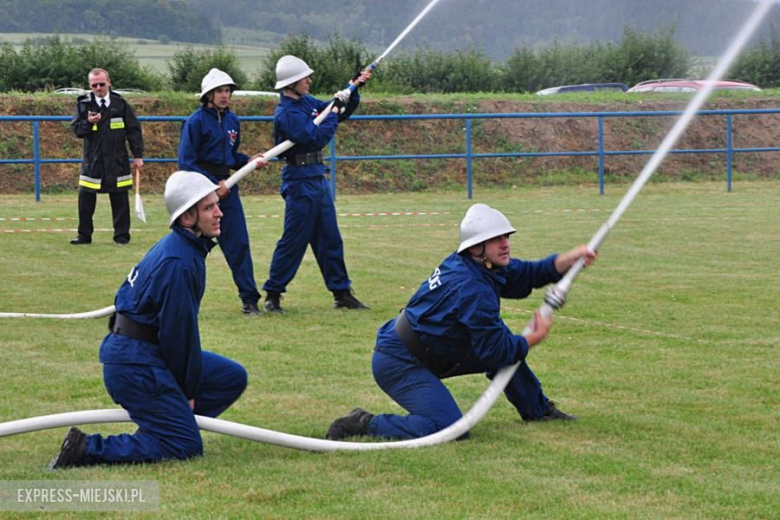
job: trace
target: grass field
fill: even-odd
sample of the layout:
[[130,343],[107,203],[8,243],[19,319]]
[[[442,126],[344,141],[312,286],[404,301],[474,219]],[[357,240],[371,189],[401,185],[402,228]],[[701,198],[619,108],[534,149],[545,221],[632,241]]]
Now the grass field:
[[[729,194],[722,183],[657,184],[646,187],[603,245],[598,262],[579,277],[547,340],[529,354],[529,361],[550,397],[581,419],[571,424],[524,424],[506,400],[500,399],[467,441],[408,451],[316,454],[205,433],[205,457],[185,462],[45,471],[65,432],[64,428],[0,438],[0,480],[157,481],[162,517],[277,518],[777,518],[780,512],[778,418],[780,322],[777,299],[780,282],[780,185],[775,182],[737,183]],[[338,204],[350,275],[359,298],[373,307],[367,312],[334,311],[313,257],[308,254],[284,301],[285,316],[243,317],[228,268],[217,249],[208,262],[208,286],[200,314],[203,346],[245,364],[251,377],[247,392],[222,418],[288,433],[322,438],[331,421],[357,405],[376,413],[401,411],[373,383],[369,362],[377,327],[396,314],[415,288],[457,244],[458,223],[471,202],[484,202],[503,210],[518,230],[512,240],[514,256],[537,258],[587,241],[621,199],[626,187],[611,187],[603,197],[594,186],[476,192],[474,201],[457,192],[340,196]],[[45,196],[38,205],[31,194],[0,197],[0,312],[69,313],[106,307],[129,269],[166,230],[160,196],[143,200],[149,224],[134,222],[132,244],[126,248],[113,245],[107,198],[99,198],[94,245],[76,248],[67,243],[75,234],[76,194]],[[112,407],[103,385],[97,354],[106,320],[2,319],[0,422],[52,413]],[[258,284],[264,281],[273,247],[281,232],[282,199],[272,196],[245,198]],[[486,388],[488,380],[476,374],[447,381],[461,407],[467,410]],[[539,291],[526,300],[504,302],[503,319],[519,332],[543,296]],[[86,425],[86,432],[115,433],[132,429],[132,425]],[[408,215],[378,216],[377,212],[413,212]],[[21,513],[4,513],[4,518],[29,517]],[[98,514],[71,513],[74,519]]]

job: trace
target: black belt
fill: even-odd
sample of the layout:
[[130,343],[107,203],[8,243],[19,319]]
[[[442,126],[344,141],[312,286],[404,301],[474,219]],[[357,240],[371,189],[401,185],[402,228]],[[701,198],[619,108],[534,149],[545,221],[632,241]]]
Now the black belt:
[[321,151],[299,154],[285,157],[287,164],[291,166],[303,166],[313,164],[323,163],[323,156]]
[[116,313],[109,318],[109,330],[113,333],[159,345],[158,333],[158,329],[155,327],[138,323],[133,321],[120,313]]
[[427,368],[440,379],[441,379],[474,372],[463,369],[459,363],[455,363],[441,359],[432,349],[424,344],[417,333],[412,329],[408,320],[405,315],[405,311],[403,309],[395,320],[395,331],[408,351],[413,355]]
[[230,167],[226,165],[206,162],[196,162],[197,166],[205,170],[210,174],[220,180],[229,178],[230,173]]

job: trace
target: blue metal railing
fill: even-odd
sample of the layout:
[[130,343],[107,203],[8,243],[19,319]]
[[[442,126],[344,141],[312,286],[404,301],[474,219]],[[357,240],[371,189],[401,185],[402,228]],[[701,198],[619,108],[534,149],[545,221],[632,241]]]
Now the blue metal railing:
[[[648,112],[570,112],[536,113],[404,115],[373,115],[353,116],[350,120],[462,120],[465,124],[464,152],[446,154],[339,156],[336,151],[336,138],[330,142],[328,159],[331,169],[331,185],[335,198],[337,165],[339,161],[432,159],[461,159],[465,160],[468,198],[472,199],[473,191],[472,165],[474,160],[487,158],[584,156],[598,157],[599,194],[604,194],[605,157],[624,155],[650,155],[656,150],[606,150],[604,140],[604,122],[606,118],[629,117],[678,117],[683,111],[653,111]],[[595,118],[597,122],[596,146],[594,150],[549,152],[474,153],[472,146],[472,121],[480,119],[532,119],[564,118]],[[698,116],[725,116],[725,148],[676,149],[669,152],[673,154],[688,154],[695,153],[726,154],[726,182],[728,191],[732,191],[732,170],[734,154],[749,152],[780,152],[780,147],[757,147],[735,148],[733,141],[733,115],[759,115],[780,113],[780,109],[742,109],[738,110],[715,110],[699,111]],[[82,159],[48,159],[40,157],[39,124],[43,121],[71,121],[71,116],[0,116],[0,122],[25,121],[32,122],[33,144],[33,157],[26,159],[0,159],[0,164],[33,164],[35,172],[35,199],[40,201],[40,165],[54,163],[80,163]],[[142,116],[138,118],[143,122],[184,121],[187,116]],[[239,118],[243,121],[273,121],[272,116],[247,116]],[[176,162],[176,158],[144,158],[144,162]]]

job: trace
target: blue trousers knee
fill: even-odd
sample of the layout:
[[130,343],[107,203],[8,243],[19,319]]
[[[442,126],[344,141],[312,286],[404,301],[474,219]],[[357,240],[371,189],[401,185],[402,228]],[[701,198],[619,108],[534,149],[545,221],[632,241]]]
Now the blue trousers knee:
[[[384,414],[376,415],[369,425],[369,434],[378,437],[407,439],[427,436],[448,427],[462,417],[462,413],[446,386],[426,368],[419,364],[406,361],[375,350],[372,360],[372,369],[375,380],[382,390],[409,413],[409,415]],[[523,361],[505,389],[505,394],[524,420],[543,416],[547,406],[547,400],[542,391],[540,383],[529,367]],[[487,374],[491,378],[495,375],[495,371]]]
[[194,410],[190,409],[189,403],[172,374],[167,368],[145,365],[104,364],[104,382],[109,394],[116,403],[123,407],[138,426],[138,430],[132,434],[123,434],[104,437],[98,434],[87,436],[86,460],[90,463],[126,463],[155,462],[169,458],[184,459],[203,454],[202,440],[194,415],[216,417],[238,399],[247,386],[247,373],[241,365],[227,358],[207,351],[202,351],[202,382],[194,399],[195,405]]

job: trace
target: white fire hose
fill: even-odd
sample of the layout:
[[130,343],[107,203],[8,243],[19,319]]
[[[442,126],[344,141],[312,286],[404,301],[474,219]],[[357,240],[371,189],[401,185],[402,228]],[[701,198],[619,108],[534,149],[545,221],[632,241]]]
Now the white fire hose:
[[89,319],[106,317],[114,313],[116,308],[112,305],[104,308],[86,312],[71,314],[57,314],[35,313],[13,313],[15,312],[0,313],[0,318],[44,318],[67,319]]

